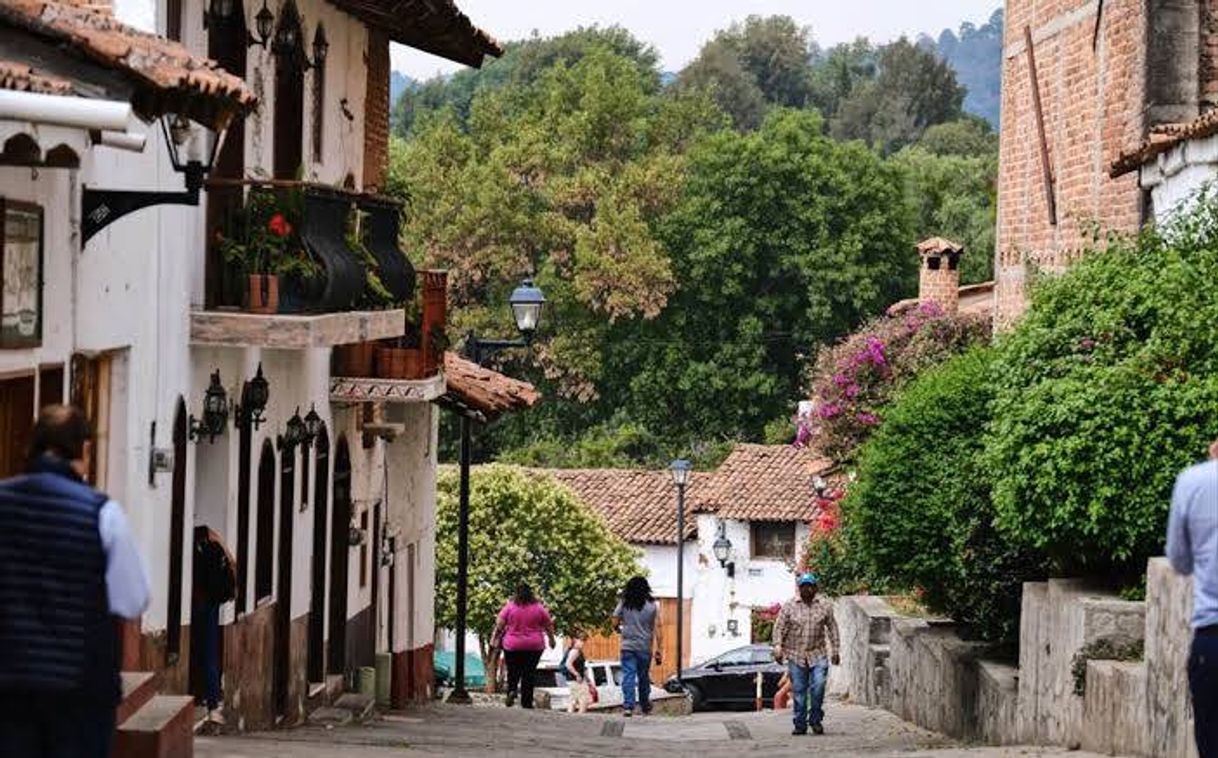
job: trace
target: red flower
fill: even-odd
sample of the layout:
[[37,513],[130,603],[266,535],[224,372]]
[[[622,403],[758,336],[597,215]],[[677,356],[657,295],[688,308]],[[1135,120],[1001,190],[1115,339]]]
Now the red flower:
[[291,226],[282,213],[276,213],[270,219],[268,223],[268,230],[272,233],[279,237],[288,237],[291,233]]

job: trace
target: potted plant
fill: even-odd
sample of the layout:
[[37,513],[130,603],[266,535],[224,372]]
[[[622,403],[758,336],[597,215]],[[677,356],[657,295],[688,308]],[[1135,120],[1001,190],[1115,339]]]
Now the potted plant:
[[280,278],[291,274],[307,280],[320,275],[320,268],[310,257],[299,237],[297,223],[299,203],[293,201],[294,193],[288,193],[283,199],[275,192],[255,189],[250,192],[247,203],[238,220],[239,238],[227,237],[221,239],[221,250],[226,262],[242,267],[247,282],[246,309],[249,313],[272,314],[279,311]]

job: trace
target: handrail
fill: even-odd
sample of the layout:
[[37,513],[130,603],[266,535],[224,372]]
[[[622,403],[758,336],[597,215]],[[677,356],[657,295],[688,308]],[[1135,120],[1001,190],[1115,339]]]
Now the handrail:
[[335,185],[301,180],[267,179],[251,177],[241,179],[216,177],[205,180],[204,185],[206,189],[244,187],[257,188],[307,189],[331,192],[357,200],[365,199],[377,202],[391,204],[400,208],[404,205],[400,199],[377,193],[361,192]]

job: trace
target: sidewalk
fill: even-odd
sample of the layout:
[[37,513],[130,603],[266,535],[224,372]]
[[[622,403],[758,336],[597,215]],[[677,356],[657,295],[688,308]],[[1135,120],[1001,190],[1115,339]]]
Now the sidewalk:
[[[602,716],[596,715],[574,716],[559,713],[497,708],[437,705],[412,711],[393,713],[364,725],[329,729],[315,727],[238,737],[197,738],[194,752],[198,758],[327,758],[340,754],[346,758],[387,758],[391,756],[456,756],[461,758],[567,756],[619,756],[626,752],[702,758],[739,758],[743,752],[766,756],[804,756],[813,752],[819,756],[959,756],[963,758],[997,758],[1001,756],[1065,756],[1068,752],[1027,748],[961,748],[948,739],[907,724],[884,711],[833,702],[827,709],[825,736],[792,737],[789,716],[772,712],[702,713],[680,718]],[[1072,758],[1085,758],[1086,753],[1072,752]]]

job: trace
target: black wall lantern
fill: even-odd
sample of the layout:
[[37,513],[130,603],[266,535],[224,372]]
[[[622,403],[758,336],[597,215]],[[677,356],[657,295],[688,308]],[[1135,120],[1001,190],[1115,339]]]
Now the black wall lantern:
[[[203,25],[205,29],[212,28],[220,29],[229,34],[239,21],[240,27],[244,29],[244,19],[239,17],[241,12],[237,0],[209,0],[203,14]],[[247,47],[257,46],[266,47],[273,31],[274,16],[264,0],[262,7],[255,16],[257,37],[246,31]]]
[[310,412],[304,417],[303,421],[305,429],[305,440],[307,444],[311,444],[317,439],[321,432],[324,425],[324,421],[316,411],[315,404],[311,408]]
[[244,383],[240,403],[236,410],[236,417],[239,424],[251,424],[255,430],[265,421],[264,411],[269,401],[269,383],[264,376],[261,363],[259,363],[255,377]]
[[205,435],[210,443],[214,443],[216,437],[223,434],[228,421],[229,409],[227,393],[221,382],[219,370],[212,373],[209,385],[205,393],[201,420],[191,415],[189,419],[189,437],[192,441],[199,442]]
[[247,46],[251,47],[257,45],[266,48],[273,32],[274,16],[267,6],[266,0],[263,0],[262,7],[255,16],[255,21],[257,36],[249,35],[247,41]]
[[212,169],[221,141],[221,134],[191,124],[190,120],[180,114],[167,114],[160,119],[173,170],[184,175],[185,190],[181,192],[163,191],[100,190],[87,187],[82,190],[82,220],[81,229],[82,247],[93,236],[114,221],[132,212],[155,205],[170,204],[197,206],[205,177]]
[[720,522],[718,535],[712,547],[712,551],[715,557],[719,562],[722,568],[726,569],[729,577],[734,577],[735,567],[734,562],[729,562],[733,545],[726,535],[726,522]]
[[306,424],[300,415],[298,406],[293,416],[286,423],[285,430],[279,439],[280,447],[286,449],[294,448],[306,441],[307,433],[307,429]]

